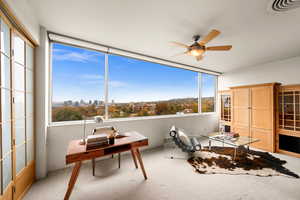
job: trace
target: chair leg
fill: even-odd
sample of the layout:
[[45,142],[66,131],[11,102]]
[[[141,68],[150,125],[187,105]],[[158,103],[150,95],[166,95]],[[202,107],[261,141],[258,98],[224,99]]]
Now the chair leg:
[[92,159],[92,171],[94,177],[95,175],[95,159]]
[[121,166],[121,153],[119,153],[118,156],[118,165],[120,169]]

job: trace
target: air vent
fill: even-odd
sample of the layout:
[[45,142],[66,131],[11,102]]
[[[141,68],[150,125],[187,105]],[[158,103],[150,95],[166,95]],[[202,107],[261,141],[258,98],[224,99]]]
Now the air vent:
[[300,0],[274,0],[274,2],[272,4],[272,10],[276,12],[283,12],[293,9],[300,7]]

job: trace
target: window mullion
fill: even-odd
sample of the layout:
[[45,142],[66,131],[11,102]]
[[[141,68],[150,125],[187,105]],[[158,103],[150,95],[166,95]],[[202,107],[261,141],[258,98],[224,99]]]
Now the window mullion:
[[218,78],[216,75],[215,82],[215,89],[214,104],[214,112],[217,112],[217,108],[218,104],[217,105],[218,99]]
[[198,72],[198,113],[202,113],[202,107],[201,103],[202,93],[202,73],[200,72]]
[[105,111],[105,119],[108,119],[108,89],[109,83],[108,85],[109,80],[109,76],[108,78],[109,72],[108,58],[108,54],[105,54],[105,71],[104,86],[104,95]]

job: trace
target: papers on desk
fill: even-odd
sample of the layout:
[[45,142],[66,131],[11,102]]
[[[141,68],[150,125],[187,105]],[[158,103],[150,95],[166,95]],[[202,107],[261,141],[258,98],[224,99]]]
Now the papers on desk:
[[86,149],[89,150],[97,148],[102,148],[100,147],[107,146],[108,144],[108,139],[107,134],[103,133],[102,134],[90,135],[87,137],[86,142]]

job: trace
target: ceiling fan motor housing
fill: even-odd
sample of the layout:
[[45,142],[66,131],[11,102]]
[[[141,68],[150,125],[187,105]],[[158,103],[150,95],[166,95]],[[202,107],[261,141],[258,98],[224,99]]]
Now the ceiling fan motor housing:
[[197,42],[193,43],[190,47],[190,49],[194,49],[205,50],[205,46],[201,45]]
[[200,38],[200,35],[194,35],[193,38],[196,43]]

